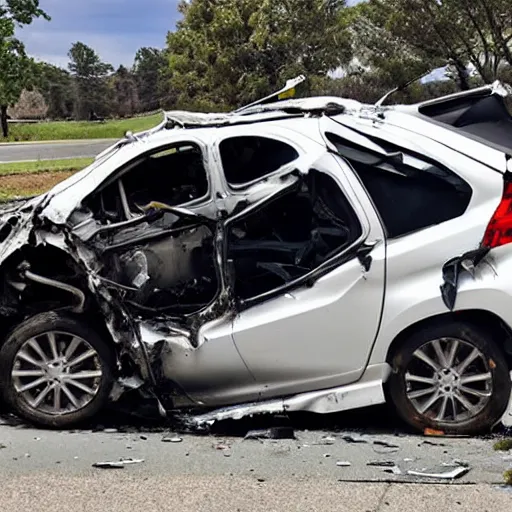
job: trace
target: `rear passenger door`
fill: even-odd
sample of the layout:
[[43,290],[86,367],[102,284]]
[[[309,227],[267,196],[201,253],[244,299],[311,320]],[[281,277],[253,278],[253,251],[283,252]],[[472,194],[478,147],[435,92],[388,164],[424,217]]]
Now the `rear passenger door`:
[[[246,197],[245,209],[236,210],[226,223],[227,257],[232,263],[235,295],[239,312],[233,323],[233,335],[236,346],[266,398],[341,385],[357,380],[363,372],[379,326],[384,289],[385,246],[381,226],[369,202],[363,208],[351,185],[361,188],[357,182],[349,183],[342,160],[318,146],[318,158],[310,154],[302,155],[287,141],[266,137],[234,137],[219,144],[226,188],[231,195]],[[260,189],[271,184],[273,188],[257,200]]]

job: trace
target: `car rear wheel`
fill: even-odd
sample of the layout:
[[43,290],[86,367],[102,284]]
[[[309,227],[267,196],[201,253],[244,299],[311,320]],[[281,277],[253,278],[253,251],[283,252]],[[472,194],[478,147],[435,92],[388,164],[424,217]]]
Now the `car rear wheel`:
[[112,383],[113,358],[110,350],[97,333],[80,320],[56,313],[42,313],[27,320],[18,326],[9,336],[0,349],[0,387],[3,398],[18,415],[35,424],[42,426],[59,428],[77,424],[93,416],[106,404]]
[[510,374],[504,355],[491,335],[476,327],[461,323],[452,323],[428,328],[414,333],[396,352],[392,361],[393,371],[388,383],[390,396],[400,416],[413,427],[420,429],[430,428],[452,434],[474,434],[487,431],[501,418],[507,406],[511,390]]

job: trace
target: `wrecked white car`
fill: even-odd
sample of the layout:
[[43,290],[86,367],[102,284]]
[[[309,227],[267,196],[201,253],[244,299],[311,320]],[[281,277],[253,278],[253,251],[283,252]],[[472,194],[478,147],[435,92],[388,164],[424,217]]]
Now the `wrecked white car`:
[[96,162],[39,197],[3,207],[0,227],[1,311],[0,384],[3,399],[22,417],[40,426],[64,427],[85,420],[132,388],[156,397],[162,411],[186,411],[196,424],[260,413],[303,411],[329,413],[391,401],[402,418],[417,429],[430,428],[462,434],[487,430],[503,417],[511,393],[512,339],[512,120],[505,107],[506,87],[497,84],[412,106],[370,106],[336,97],[262,102],[231,114],[166,113],[164,123],[152,131],[128,136],[97,158]]

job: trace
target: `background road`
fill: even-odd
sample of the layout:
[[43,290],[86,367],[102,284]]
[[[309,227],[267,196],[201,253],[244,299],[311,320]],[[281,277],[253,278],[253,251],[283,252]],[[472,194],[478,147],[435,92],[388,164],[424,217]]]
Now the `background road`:
[[[102,430],[49,431],[33,429],[23,425],[0,424],[0,468],[2,483],[1,509],[10,511],[95,512],[131,512],[138,510],[185,512],[289,511],[388,512],[412,510],[416,512],[469,511],[510,512],[512,493],[501,486],[503,472],[512,465],[512,453],[493,451],[494,439],[434,438],[373,430],[369,427],[353,431],[298,427],[295,431],[296,439],[264,440],[244,440],[222,431],[214,435],[179,435],[180,442],[163,442],[173,434],[131,427]],[[445,482],[405,475],[407,469],[447,471],[453,460],[463,461],[472,467],[468,474],[457,480]],[[128,465],[123,469],[99,469],[91,466],[99,461],[118,461],[122,458],[144,459],[139,463]],[[402,471],[401,475],[386,473],[383,468],[366,465],[371,461],[393,461]],[[337,466],[338,461],[351,462],[349,467]]]
[[102,151],[114,143],[118,139],[102,139],[98,140],[86,140],[39,143],[28,143],[0,144],[0,163],[22,161],[59,159],[74,158],[81,158],[94,157]]

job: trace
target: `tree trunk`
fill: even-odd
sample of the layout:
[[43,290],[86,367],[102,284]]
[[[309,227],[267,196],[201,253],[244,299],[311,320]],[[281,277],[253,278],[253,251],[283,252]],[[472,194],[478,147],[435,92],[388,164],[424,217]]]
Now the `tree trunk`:
[[456,70],[457,76],[457,80],[461,91],[465,91],[470,89],[469,76],[466,65],[458,59],[454,59],[454,66]]
[[3,135],[4,139],[8,137],[8,132],[7,111],[7,106],[5,105],[1,105],[0,108],[0,122],[2,130]]

